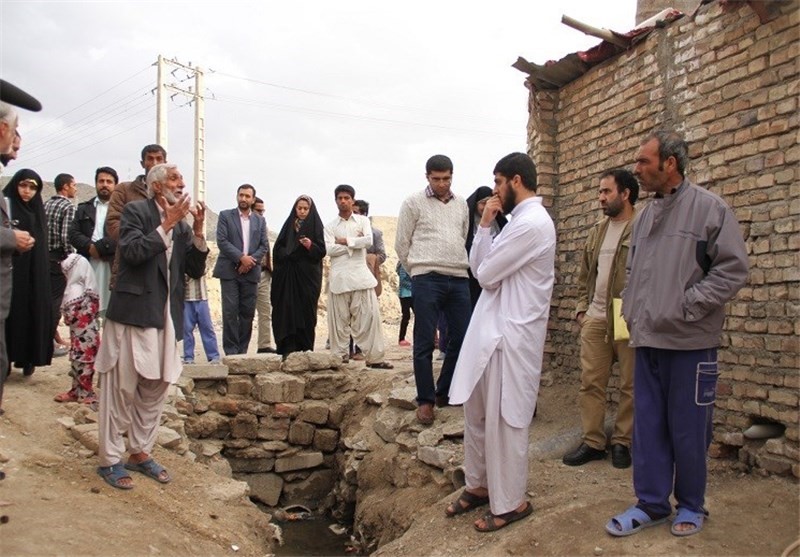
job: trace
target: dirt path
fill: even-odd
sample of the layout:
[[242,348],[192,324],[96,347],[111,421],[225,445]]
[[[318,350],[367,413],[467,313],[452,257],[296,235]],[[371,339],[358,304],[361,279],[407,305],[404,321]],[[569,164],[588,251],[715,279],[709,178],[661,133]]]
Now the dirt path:
[[[225,488],[227,480],[173,452],[157,448],[156,456],[170,471],[174,480],[167,487],[135,474],[136,489],[125,493],[104,484],[96,474],[97,458],[76,441],[57,420],[73,416],[78,406],[53,403],[52,396],[69,385],[67,358],[57,358],[52,367],[40,369],[28,380],[15,370],[6,386],[5,416],[0,419],[0,468],[8,475],[0,484],[0,514],[9,517],[0,527],[0,551],[1,555],[120,555],[265,555],[268,551],[264,540],[269,532],[264,514],[248,503],[230,502],[207,487]],[[703,534],[680,540],[670,535],[666,526],[652,529],[626,539],[611,539],[602,529],[608,518],[633,502],[630,470],[615,470],[607,460],[572,469],[560,464],[561,453],[574,442],[578,424],[575,386],[558,384],[542,389],[540,409],[532,429],[533,456],[528,486],[535,510],[532,518],[495,534],[479,534],[471,527],[478,513],[447,520],[442,511],[450,496],[420,508],[420,501],[431,501],[424,490],[390,495],[394,513],[405,515],[411,526],[406,535],[382,547],[377,554],[389,556],[444,555],[778,555],[800,535],[798,485],[795,481],[714,471],[709,479],[708,506],[712,514]],[[386,327],[388,358],[397,365],[396,374],[411,374],[410,350],[396,347],[395,328]]]
[[0,507],[0,514],[8,517],[8,522],[0,525],[0,554],[8,555],[232,555],[232,545],[240,546],[237,554],[263,555],[267,552],[263,541],[266,524],[265,516],[252,505],[215,499],[205,486],[224,484],[225,480],[208,469],[170,451],[156,448],[155,455],[173,475],[173,483],[163,486],[138,474],[134,475],[135,487],[132,491],[117,490],[104,483],[96,473],[97,457],[82,446],[56,420],[71,417],[77,408],[77,404],[60,405],[52,401],[52,396],[69,386],[67,357],[54,359],[53,366],[39,369],[29,378],[14,370],[6,387],[4,406],[6,413],[0,420],[0,466],[7,476],[0,484],[0,501],[10,504]]

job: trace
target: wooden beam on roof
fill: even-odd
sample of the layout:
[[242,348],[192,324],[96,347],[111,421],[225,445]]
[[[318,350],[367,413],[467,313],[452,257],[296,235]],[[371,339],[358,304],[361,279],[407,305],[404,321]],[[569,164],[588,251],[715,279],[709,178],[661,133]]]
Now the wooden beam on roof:
[[627,48],[631,45],[627,41],[615,35],[607,29],[597,28],[579,21],[566,15],[562,15],[562,19],[561,22],[566,25],[582,32],[585,34],[596,37],[622,48]]

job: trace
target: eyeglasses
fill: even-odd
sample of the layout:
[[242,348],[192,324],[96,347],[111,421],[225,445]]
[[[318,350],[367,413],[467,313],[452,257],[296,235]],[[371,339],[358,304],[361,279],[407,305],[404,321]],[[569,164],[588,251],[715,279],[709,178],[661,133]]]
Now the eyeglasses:
[[25,189],[34,191],[38,191],[39,186],[36,181],[29,179],[19,181],[18,185],[18,189]]

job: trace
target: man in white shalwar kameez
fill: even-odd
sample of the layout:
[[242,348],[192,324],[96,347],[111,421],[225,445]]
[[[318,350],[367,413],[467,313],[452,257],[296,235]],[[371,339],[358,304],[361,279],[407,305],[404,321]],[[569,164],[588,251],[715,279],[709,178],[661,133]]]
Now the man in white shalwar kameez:
[[[555,227],[536,192],[536,168],[529,155],[513,152],[499,161],[494,169],[495,181],[494,195],[487,202],[469,257],[471,270],[483,289],[468,327],[449,394],[451,404],[464,404],[465,426],[465,465],[466,487],[458,499],[446,509],[446,516],[454,516],[489,503],[491,511],[474,523],[478,531],[494,531],[529,515],[533,509],[526,497],[528,473],[528,431],[536,405],[554,276]],[[491,225],[499,211],[511,216],[510,221],[492,242]]]
[[[99,475],[112,486],[121,489],[130,489],[134,486],[126,470],[136,471],[167,484],[171,476],[150,455],[154,445],[169,385],[176,382],[182,370],[177,339],[182,338],[184,273],[196,279],[203,274],[208,251],[203,234],[204,206],[200,203],[191,211],[188,196],[181,194],[185,183],[175,164],[162,164],[152,167],[147,177],[149,199],[126,204],[121,218],[119,242],[120,262],[115,287],[111,294],[101,346],[96,362],[96,371],[102,375],[99,411]],[[127,431],[131,457],[123,466],[122,459],[126,449],[123,435]],[[192,228],[182,220],[190,211],[195,219]]]
[[353,213],[355,191],[350,185],[336,186],[335,196],[339,215],[325,226],[324,233],[327,254],[330,259],[330,270],[328,280],[328,318],[330,349],[333,354],[342,358],[345,363],[349,361],[349,342],[351,337],[365,354],[367,367],[378,369],[392,369],[393,365],[384,360],[385,347],[376,292],[377,280],[366,264],[366,251],[374,242],[369,218]]

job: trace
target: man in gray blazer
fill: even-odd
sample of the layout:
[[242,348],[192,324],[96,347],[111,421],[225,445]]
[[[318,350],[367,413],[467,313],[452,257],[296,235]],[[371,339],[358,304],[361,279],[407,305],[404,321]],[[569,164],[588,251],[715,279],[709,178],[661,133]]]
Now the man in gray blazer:
[[266,221],[251,210],[257,193],[251,184],[243,184],[237,190],[237,208],[223,211],[219,214],[216,237],[220,253],[213,271],[213,276],[220,279],[223,322],[223,348],[226,355],[246,354],[252,333],[252,325],[256,306],[257,292],[261,271],[260,262],[269,249],[267,241]]
[[[129,489],[134,486],[126,470],[139,472],[161,483],[169,483],[170,475],[151,456],[169,386],[177,381],[182,370],[178,341],[183,339],[184,274],[196,279],[203,275],[208,252],[203,231],[205,209],[201,201],[191,210],[188,196],[183,194],[183,177],[175,164],[160,164],[153,167],[147,177],[148,199],[127,203],[122,211],[118,246],[120,261],[116,283],[110,298],[101,346],[95,363],[97,372],[102,375],[98,421],[99,431],[99,475],[112,486],[121,489]],[[130,458],[123,466],[122,459],[126,449],[124,432],[127,432]],[[190,211],[193,217],[193,227],[183,221]]]
[[[0,416],[3,412],[2,405],[3,384],[9,367],[5,339],[5,321],[10,311],[11,291],[12,256],[15,251],[24,252],[33,248],[34,238],[26,231],[12,230],[12,217],[9,213],[4,197],[0,194]],[[18,115],[11,105],[34,111],[41,111],[41,105],[37,100],[8,82],[0,79],[0,154],[8,153],[12,148],[17,135]],[[0,174],[4,168],[0,163]]]

